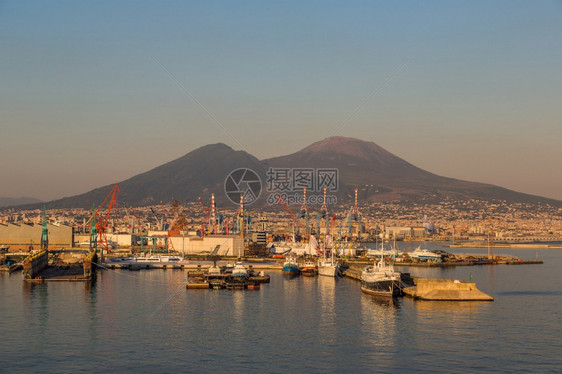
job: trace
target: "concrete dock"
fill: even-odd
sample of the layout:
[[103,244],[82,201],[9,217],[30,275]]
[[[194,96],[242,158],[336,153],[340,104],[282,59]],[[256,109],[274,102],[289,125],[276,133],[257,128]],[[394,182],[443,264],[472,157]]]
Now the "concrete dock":
[[415,286],[403,288],[404,295],[421,300],[446,301],[494,301],[492,297],[478,290],[475,283],[449,279],[442,279],[420,278],[414,277]]
[[[437,279],[410,277],[408,273],[403,273],[402,282],[405,286],[402,290],[405,296],[408,296],[418,300],[449,301],[494,301],[492,297],[478,290],[475,283],[449,279]],[[365,265],[354,264],[350,264],[348,269],[344,273],[345,277],[359,281],[361,280],[361,273]]]

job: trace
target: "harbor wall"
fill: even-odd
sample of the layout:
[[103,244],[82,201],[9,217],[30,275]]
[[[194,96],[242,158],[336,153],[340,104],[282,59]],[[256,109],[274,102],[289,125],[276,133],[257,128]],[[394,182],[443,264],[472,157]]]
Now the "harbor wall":
[[415,286],[405,288],[404,293],[417,299],[428,300],[457,301],[493,301],[492,297],[478,290],[475,283],[449,279],[419,278],[415,277],[414,280]]

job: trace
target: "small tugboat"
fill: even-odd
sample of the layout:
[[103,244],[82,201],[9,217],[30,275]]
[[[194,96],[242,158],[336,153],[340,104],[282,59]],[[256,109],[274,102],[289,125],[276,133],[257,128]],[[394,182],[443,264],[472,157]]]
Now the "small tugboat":
[[301,274],[304,276],[310,276],[308,277],[316,276],[317,274],[317,268],[315,264],[313,259],[308,259],[306,260],[305,260],[304,264],[301,270]]

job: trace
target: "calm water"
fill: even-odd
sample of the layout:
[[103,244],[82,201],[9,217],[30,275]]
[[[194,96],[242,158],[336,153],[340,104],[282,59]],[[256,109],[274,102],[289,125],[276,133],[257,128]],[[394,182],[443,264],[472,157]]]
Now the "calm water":
[[[25,285],[20,274],[0,274],[0,372],[152,372],[165,373],[188,372],[404,372],[562,372],[562,250],[518,250],[496,249],[496,253],[513,254],[525,259],[539,258],[545,261],[544,265],[462,267],[447,269],[408,269],[413,275],[468,280],[471,276],[481,290],[493,296],[496,301],[458,303],[414,301],[410,299],[382,300],[361,293],[357,282],[345,279],[307,278],[284,279],[280,272],[271,272],[271,283],[256,291],[198,291],[185,289],[186,272],[157,270],[134,272],[114,270],[100,272],[96,284],[89,289],[78,283]],[[486,253],[485,249],[460,249],[451,251],[466,253]],[[439,248],[439,244],[430,243],[427,248]]]

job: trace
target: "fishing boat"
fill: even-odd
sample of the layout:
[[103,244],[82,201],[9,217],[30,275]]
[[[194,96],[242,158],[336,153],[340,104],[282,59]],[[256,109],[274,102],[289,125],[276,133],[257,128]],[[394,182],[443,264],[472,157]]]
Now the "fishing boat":
[[[401,273],[396,271],[391,263],[385,261],[384,251],[384,244],[381,242],[379,259],[374,261],[373,266],[368,266],[361,272],[361,290],[365,293],[374,295],[392,297],[401,295]],[[396,246],[393,249],[392,257],[396,258]]]
[[335,277],[339,275],[339,265],[338,261],[333,258],[333,256],[330,258],[320,258],[318,262],[318,274],[324,276]]
[[[322,251],[323,256],[319,258],[318,263],[318,274],[324,276],[335,277],[339,275],[340,270],[338,261],[334,258],[334,252],[338,249],[334,247],[330,250],[331,253],[330,258],[326,257],[326,242]],[[325,240],[329,242],[333,242],[330,236],[327,236]]]
[[306,259],[301,270],[301,274],[304,276],[316,276],[317,274],[317,268],[315,264],[313,259]]
[[401,283],[401,276],[400,272],[395,271],[393,265],[385,262],[384,258],[381,255],[380,260],[372,265],[365,268],[361,274],[361,288],[362,292],[373,295],[390,297],[399,296],[401,292],[400,281]]
[[296,276],[300,274],[300,270],[297,261],[296,257],[292,256],[288,256],[283,266],[282,271],[284,275],[287,275]]

